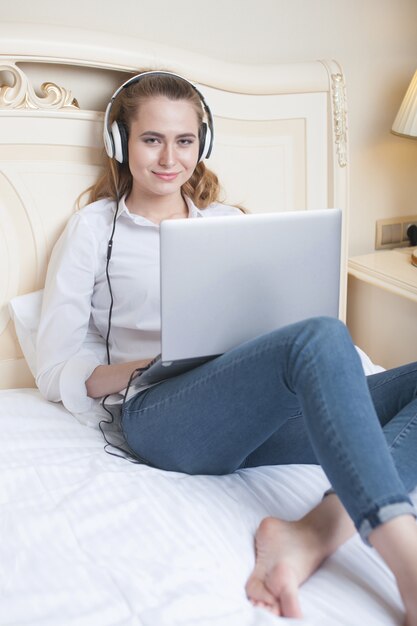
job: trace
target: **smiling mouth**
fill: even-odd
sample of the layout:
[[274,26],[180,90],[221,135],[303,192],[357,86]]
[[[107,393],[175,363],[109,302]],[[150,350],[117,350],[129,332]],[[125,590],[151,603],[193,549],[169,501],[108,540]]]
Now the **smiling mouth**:
[[168,181],[173,180],[180,174],[175,172],[174,173],[154,172],[152,173],[157,176],[157,177]]

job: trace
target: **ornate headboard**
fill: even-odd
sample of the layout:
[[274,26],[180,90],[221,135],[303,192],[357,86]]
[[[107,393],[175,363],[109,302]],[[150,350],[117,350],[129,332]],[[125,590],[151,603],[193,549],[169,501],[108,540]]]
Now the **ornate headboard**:
[[69,215],[74,211],[77,198],[96,178],[103,158],[102,135],[103,111],[110,96],[120,83],[144,68],[163,68],[182,74],[199,85],[211,107],[215,120],[215,149],[208,165],[218,173],[223,184],[227,202],[242,204],[252,212],[295,210],[335,207],[343,209],[344,217],[341,317],[344,318],[346,283],[346,222],[348,202],[346,100],[343,73],[335,61],[325,61],[261,66],[232,64],[130,38],[109,37],[104,34],[51,27],[31,31],[30,25],[0,25],[0,387],[34,386],[33,379],[22,356],[6,305],[12,297],[42,288],[50,252]]

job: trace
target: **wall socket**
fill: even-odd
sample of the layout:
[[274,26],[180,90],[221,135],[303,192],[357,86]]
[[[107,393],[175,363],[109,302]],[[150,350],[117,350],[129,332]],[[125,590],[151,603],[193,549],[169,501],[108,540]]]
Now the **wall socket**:
[[417,215],[409,215],[400,217],[377,220],[376,225],[376,232],[375,249],[390,249],[400,247],[404,247],[409,245],[409,240],[407,236],[407,228],[412,225],[417,225]]

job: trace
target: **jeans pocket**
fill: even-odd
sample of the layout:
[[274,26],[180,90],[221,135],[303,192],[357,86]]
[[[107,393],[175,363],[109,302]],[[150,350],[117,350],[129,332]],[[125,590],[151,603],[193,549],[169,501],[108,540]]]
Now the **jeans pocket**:
[[302,411],[300,410],[296,412],[288,417],[287,420],[288,421],[301,418],[303,417]]
[[143,403],[151,388],[149,388],[142,391],[140,391],[127,401],[122,409],[121,420],[122,424],[125,418],[132,414],[140,412]]

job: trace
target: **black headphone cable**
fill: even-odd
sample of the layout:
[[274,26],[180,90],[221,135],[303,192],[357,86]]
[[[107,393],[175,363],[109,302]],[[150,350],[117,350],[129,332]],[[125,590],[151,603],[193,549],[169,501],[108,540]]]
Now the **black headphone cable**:
[[[125,459],[133,463],[151,465],[151,463],[134,452],[130,448],[126,441],[126,446],[128,450],[117,445],[109,441],[106,436],[105,432],[103,428],[103,424],[109,425],[114,424],[115,420],[114,415],[110,409],[106,406],[106,402],[110,395],[110,393],[103,398],[101,403],[104,409],[110,416],[110,420],[101,419],[99,423],[99,428],[106,443],[104,447],[105,452],[113,456]],[[110,350],[110,343],[111,321],[113,306],[114,303],[109,270],[109,266],[112,254],[113,241],[119,209],[120,201],[121,200],[118,188],[116,194],[116,207],[112,225],[111,235],[108,242],[106,260],[106,276],[110,297],[107,334],[106,337],[106,346],[107,364],[111,365]],[[142,372],[145,368],[137,368],[131,374],[123,398],[121,411],[123,411],[130,386],[133,379],[137,374]],[[119,450],[123,454],[119,454],[109,451],[109,447]]]

